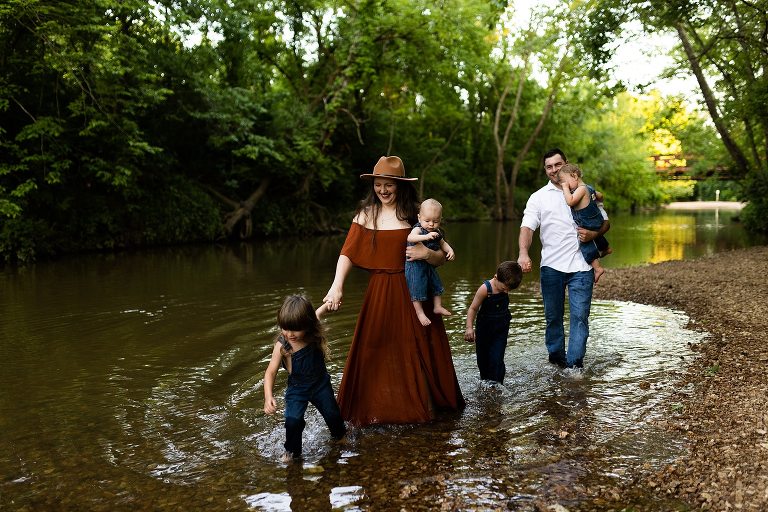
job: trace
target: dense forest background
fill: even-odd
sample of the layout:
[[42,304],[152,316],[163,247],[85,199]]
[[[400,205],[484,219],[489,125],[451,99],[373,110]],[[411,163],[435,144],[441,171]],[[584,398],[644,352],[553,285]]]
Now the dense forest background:
[[[516,219],[528,195],[545,182],[539,159],[545,150],[557,145],[584,169],[587,181],[606,193],[608,210],[637,209],[680,198],[714,198],[715,188],[724,191],[720,198],[750,201],[742,216],[749,229],[768,232],[768,14],[768,1],[684,0],[586,0],[538,6],[521,24],[513,1],[434,0],[154,0],[3,0],[0,4],[0,254],[5,261],[26,261],[68,252],[199,241],[322,233],[345,228],[365,186],[357,176],[369,171],[382,154],[401,155],[409,175],[418,176],[421,196],[439,198],[449,219]],[[651,90],[629,92],[612,75],[610,56],[630,23],[648,34],[673,34],[679,44],[669,50],[676,63],[663,73],[695,75],[699,86],[698,100],[664,96]]]

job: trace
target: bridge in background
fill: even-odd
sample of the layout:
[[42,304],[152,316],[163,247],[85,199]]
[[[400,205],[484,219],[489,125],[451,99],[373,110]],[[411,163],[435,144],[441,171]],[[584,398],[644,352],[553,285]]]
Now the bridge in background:
[[731,169],[721,166],[708,170],[704,173],[699,173],[695,175],[690,174],[693,168],[688,165],[689,159],[681,155],[656,155],[649,158],[654,164],[657,175],[661,178],[666,180],[689,179],[699,181],[712,178],[716,178],[725,181],[734,180],[737,178],[731,174]]

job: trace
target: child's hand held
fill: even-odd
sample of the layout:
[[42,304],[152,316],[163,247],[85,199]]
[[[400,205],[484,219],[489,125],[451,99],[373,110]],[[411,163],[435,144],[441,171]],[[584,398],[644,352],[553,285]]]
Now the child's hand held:
[[328,304],[328,311],[334,311],[338,310],[341,305],[343,293],[339,290],[331,289],[324,298],[323,302]]

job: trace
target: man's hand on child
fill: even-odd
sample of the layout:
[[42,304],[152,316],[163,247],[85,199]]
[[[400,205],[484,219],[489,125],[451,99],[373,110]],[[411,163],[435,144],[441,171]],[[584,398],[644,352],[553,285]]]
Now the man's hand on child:
[[530,272],[532,269],[532,262],[529,256],[527,254],[525,255],[521,255],[519,256],[517,261],[521,268],[524,273]]
[[455,254],[453,250],[451,249],[449,249],[446,253],[446,259],[449,261],[453,261],[455,258]]
[[581,243],[585,243],[589,242],[593,240],[598,236],[598,232],[593,231],[582,228],[577,228],[578,238]]

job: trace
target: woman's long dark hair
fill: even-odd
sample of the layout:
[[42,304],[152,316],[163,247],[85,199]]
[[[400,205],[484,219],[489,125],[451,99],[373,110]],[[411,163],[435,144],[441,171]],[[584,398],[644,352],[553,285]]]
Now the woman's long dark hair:
[[304,295],[291,295],[286,297],[282,305],[277,314],[277,323],[280,328],[289,331],[305,331],[305,335],[304,339],[309,343],[316,344],[322,351],[325,359],[328,360],[328,353],[327,342],[323,330],[322,325],[316,315],[315,309],[309,300]]
[[[417,223],[418,207],[418,198],[416,190],[414,186],[411,182],[400,180],[394,180],[397,184],[395,201],[396,211],[396,215],[399,220],[408,222],[409,226]],[[375,192],[374,185],[374,180],[372,179],[367,196],[360,202],[355,213],[356,216],[361,213],[372,220],[374,232],[377,233],[377,221],[382,205],[380,200]]]

